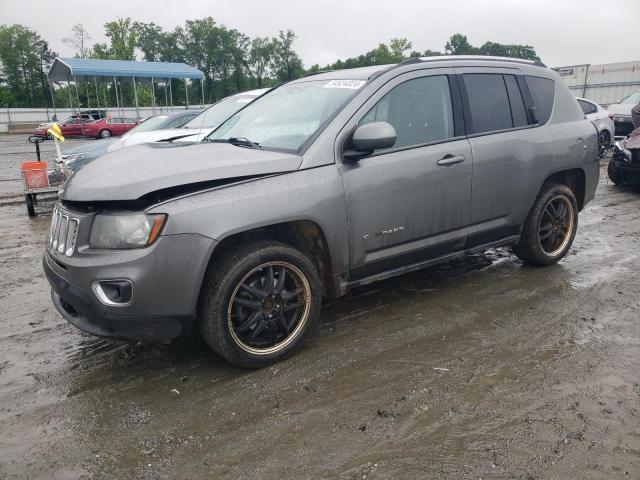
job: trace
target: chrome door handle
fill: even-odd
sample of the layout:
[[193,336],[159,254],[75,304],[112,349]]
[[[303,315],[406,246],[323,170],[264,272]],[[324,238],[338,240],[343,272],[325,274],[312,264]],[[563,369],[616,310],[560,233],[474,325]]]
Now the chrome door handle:
[[450,166],[465,161],[465,156],[463,155],[454,156],[452,155],[447,155],[441,159],[436,162],[440,166]]

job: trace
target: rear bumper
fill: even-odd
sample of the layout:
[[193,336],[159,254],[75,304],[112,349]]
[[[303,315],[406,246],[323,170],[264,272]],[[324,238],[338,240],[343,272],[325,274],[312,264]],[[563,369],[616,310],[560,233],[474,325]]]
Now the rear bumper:
[[594,162],[589,162],[583,167],[585,175],[585,192],[583,204],[583,207],[595,197],[596,190],[599,182],[600,174],[600,164],[598,160]]
[[59,312],[69,323],[86,332],[97,336],[121,338],[149,342],[167,341],[190,332],[194,322],[194,315],[175,315],[161,316],[137,315],[133,316],[116,313],[104,310],[89,292],[65,279],[53,270],[45,253],[43,261],[43,268],[51,287],[51,295],[54,305]]

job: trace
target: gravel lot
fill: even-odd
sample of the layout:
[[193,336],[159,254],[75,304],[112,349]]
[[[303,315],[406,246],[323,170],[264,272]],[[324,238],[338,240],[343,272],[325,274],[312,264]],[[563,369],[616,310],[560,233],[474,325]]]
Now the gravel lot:
[[[640,479],[640,193],[610,185],[603,170],[596,199],[581,213],[579,231],[570,254],[559,265],[542,269],[525,267],[506,249],[497,249],[357,290],[336,304],[325,306],[320,327],[297,356],[260,372],[235,370],[216,358],[197,339],[185,338],[168,345],[137,345],[88,336],[67,324],[53,308],[40,262],[52,204],[40,203],[41,216],[29,220],[20,193],[19,162],[34,156],[24,136],[0,136],[0,415],[0,479],[44,478],[171,479],[177,478],[344,479],[488,478],[505,479]],[[52,145],[48,141],[45,156],[51,159]]]

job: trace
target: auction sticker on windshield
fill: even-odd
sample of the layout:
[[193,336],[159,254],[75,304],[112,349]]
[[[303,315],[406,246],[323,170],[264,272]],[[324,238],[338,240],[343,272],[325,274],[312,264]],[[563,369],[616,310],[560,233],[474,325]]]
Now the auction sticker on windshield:
[[361,80],[332,80],[323,86],[323,88],[339,88],[354,89],[358,89],[362,87],[367,81]]

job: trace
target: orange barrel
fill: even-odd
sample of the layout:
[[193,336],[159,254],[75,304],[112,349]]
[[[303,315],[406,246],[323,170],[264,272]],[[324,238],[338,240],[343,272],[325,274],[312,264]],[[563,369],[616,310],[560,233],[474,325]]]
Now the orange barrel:
[[23,178],[26,189],[35,189],[46,188],[50,187],[47,170],[47,163],[45,162],[35,161],[37,162],[23,162],[21,167]]

